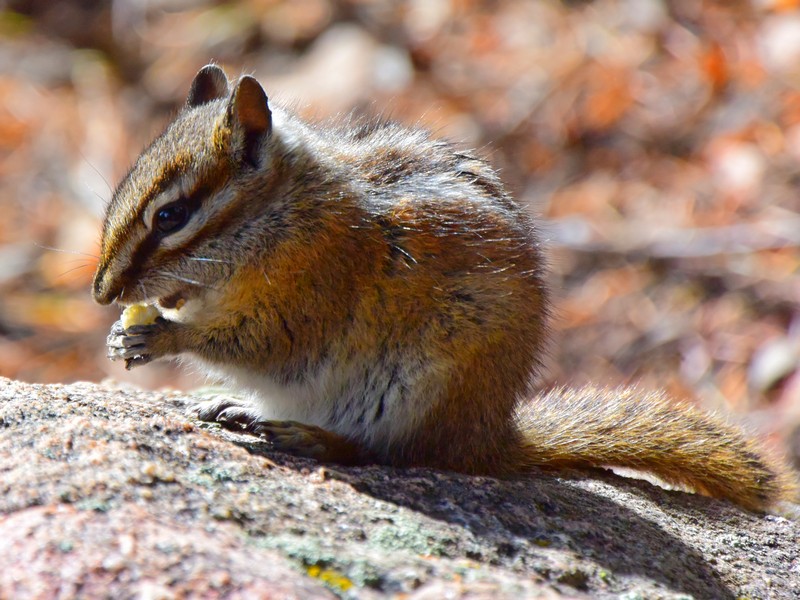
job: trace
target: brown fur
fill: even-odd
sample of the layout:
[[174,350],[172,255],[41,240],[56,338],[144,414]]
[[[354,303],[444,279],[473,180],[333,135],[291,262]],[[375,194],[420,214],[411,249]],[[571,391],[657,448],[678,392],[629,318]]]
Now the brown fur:
[[[531,386],[544,350],[548,304],[543,261],[534,223],[507,195],[495,173],[483,161],[419,132],[387,123],[351,124],[343,129],[311,127],[268,103],[254,79],[245,77],[229,92],[220,69],[209,65],[198,74],[184,112],[141,156],[110,202],[103,232],[103,249],[93,294],[100,303],[161,302],[165,310],[186,299],[196,307],[174,312],[173,319],[111,335],[110,355],[138,366],[158,357],[188,354],[255,397],[255,405],[219,401],[198,408],[201,418],[241,423],[283,449],[325,460],[426,466],[475,474],[510,476],[526,472],[534,465],[561,467],[621,466],[650,471],[665,480],[760,510],[793,495],[789,473],[735,427],[687,405],[670,403],[660,396],[628,390],[563,390],[535,395]],[[143,220],[174,181],[186,196],[191,218],[178,232],[165,234]]]

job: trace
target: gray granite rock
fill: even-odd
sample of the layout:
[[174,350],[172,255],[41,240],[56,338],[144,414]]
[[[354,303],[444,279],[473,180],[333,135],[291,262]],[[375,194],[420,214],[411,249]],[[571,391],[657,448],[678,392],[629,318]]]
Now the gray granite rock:
[[604,473],[537,473],[529,478],[505,481],[415,469],[327,467],[270,451],[268,442],[195,422],[185,413],[194,400],[183,393],[154,393],[93,384],[33,385],[0,378],[0,598],[174,598],[187,597],[326,598],[330,597],[485,598],[794,598],[800,597],[800,524],[782,518],[746,513],[728,504]]

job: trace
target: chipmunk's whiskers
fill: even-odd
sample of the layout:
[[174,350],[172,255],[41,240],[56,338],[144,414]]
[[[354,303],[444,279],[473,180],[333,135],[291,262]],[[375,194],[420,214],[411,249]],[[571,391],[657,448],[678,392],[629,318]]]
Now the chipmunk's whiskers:
[[174,274],[167,274],[167,278],[168,277],[175,280],[205,288],[210,289],[216,290],[216,287],[203,282],[184,277],[179,276]]
[[188,257],[188,260],[191,260],[201,262],[212,262],[228,264],[233,264],[233,261],[221,259],[208,258],[204,257]]
[[62,253],[66,253],[81,256],[99,260],[99,256],[82,252],[63,249],[47,246],[34,242],[34,245],[39,248],[50,251]]
[[88,263],[84,263],[69,269],[59,274],[58,277],[59,278],[63,277],[75,271],[82,269],[84,269],[90,266]]

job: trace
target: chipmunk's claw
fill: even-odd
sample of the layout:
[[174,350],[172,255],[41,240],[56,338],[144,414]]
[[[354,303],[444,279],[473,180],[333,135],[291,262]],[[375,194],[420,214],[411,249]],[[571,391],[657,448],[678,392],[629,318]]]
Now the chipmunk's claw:
[[251,434],[269,442],[271,447],[275,450],[322,461],[335,460],[338,456],[331,453],[331,448],[341,445],[340,437],[326,431],[321,428],[292,421],[279,421],[261,420],[259,411],[244,399],[222,395],[195,405],[189,410],[195,417],[203,421],[219,423],[224,428],[232,431]]
[[154,335],[160,331],[160,324],[158,320],[150,325],[135,325],[125,330],[121,321],[114,322],[106,341],[107,349],[107,357],[113,361],[124,360],[126,369],[131,369],[148,363],[156,358],[151,349],[151,342]]
[[255,408],[245,400],[230,396],[220,395],[201,402],[191,407],[190,412],[200,420],[208,422],[218,422],[227,429],[245,431],[258,419],[258,414]]

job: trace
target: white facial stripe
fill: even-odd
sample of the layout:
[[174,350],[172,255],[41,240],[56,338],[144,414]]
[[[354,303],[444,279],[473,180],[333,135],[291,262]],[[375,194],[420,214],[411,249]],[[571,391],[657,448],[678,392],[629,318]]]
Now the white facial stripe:
[[[127,239],[117,250],[114,260],[110,262],[106,276],[110,280],[116,280],[130,267],[136,250],[143,241],[141,237],[136,236]],[[164,206],[176,200],[180,197],[182,189],[186,189],[185,185],[180,185],[184,182],[172,183],[172,185],[152,200],[144,209],[141,218],[145,227],[148,231],[152,230],[154,214]],[[186,179],[183,181],[192,181]]]
[[234,198],[233,192],[228,188],[224,188],[216,193],[213,202],[204,202],[194,210],[187,223],[184,227],[173,233],[166,235],[160,242],[159,247],[163,249],[172,249],[183,245],[203,229],[210,219],[228,206]]
[[[212,198],[203,198],[201,203],[195,207],[186,225],[173,233],[165,234],[159,241],[155,252],[156,256],[160,251],[169,250],[181,247],[202,231],[209,221],[222,211],[226,210],[237,197],[234,190],[228,186],[214,192]],[[172,184],[149,203],[141,214],[142,222],[149,233],[153,231],[153,219],[163,207],[191,193],[197,185],[197,176],[187,175]],[[129,268],[138,248],[150,234],[146,234],[142,237],[134,236],[126,240],[124,244],[118,248],[115,258],[109,265],[106,277],[113,280],[118,278]]]
[[[216,194],[213,202],[204,201],[199,206],[195,207],[186,225],[177,231],[164,236],[159,245],[163,249],[171,249],[181,246],[201,231],[211,217],[228,205],[233,198],[233,194],[222,190]],[[197,177],[191,174],[187,174],[156,197],[145,209],[143,213],[144,222],[148,230],[152,230],[154,218],[163,207],[176,201],[182,196],[188,196],[197,185]]]
[[196,184],[196,178],[188,174],[181,180],[171,185],[165,190],[153,199],[143,212],[143,221],[148,230],[152,230],[153,222],[153,217],[162,207],[175,201],[183,194],[188,194],[189,191],[193,189]]

